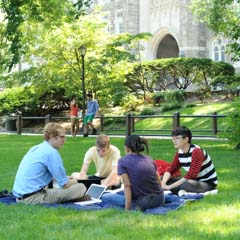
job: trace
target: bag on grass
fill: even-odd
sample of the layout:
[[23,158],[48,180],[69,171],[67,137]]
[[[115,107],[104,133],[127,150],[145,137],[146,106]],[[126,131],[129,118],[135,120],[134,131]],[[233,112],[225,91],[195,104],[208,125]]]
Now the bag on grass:
[[9,195],[9,193],[7,189],[3,189],[5,190],[0,191],[0,198],[1,198],[5,197]]
[[[157,173],[158,171],[159,176],[163,176],[164,173],[168,170],[171,165],[170,163],[165,161],[166,160],[155,160],[154,162],[157,168]],[[182,175],[181,174],[180,170],[176,171],[173,175],[174,177],[178,177]]]

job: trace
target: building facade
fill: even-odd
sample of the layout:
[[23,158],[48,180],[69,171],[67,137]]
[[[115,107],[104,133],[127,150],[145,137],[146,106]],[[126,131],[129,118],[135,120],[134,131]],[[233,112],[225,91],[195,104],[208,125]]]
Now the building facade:
[[226,55],[226,46],[228,41],[222,37],[214,35],[214,33],[207,29],[204,24],[198,21],[189,10],[188,5],[191,0],[95,0],[93,5],[102,5],[104,11],[106,15],[106,20],[108,23],[108,31],[114,34],[125,32],[136,34],[143,32],[148,32],[152,34],[151,41],[143,43],[145,49],[143,54],[145,59],[153,59],[173,57],[192,57],[209,58],[216,61],[225,61],[233,64],[236,69],[240,71],[240,63],[235,63],[231,62],[231,57]]

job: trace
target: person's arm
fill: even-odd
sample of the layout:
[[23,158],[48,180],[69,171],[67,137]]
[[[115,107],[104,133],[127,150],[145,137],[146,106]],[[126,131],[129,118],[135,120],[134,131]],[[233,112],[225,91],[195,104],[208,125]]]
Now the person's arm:
[[162,186],[162,182],[160,177],[158,173],[158,171],[156,171],[157,177],[157,181],[159,182],[160,186]]
[[95,148],[90,148],[85,154],[83,162],[83,164],[79,173],[78,174],[77,179],[86,179],[88,178],[87,173],[90,165],[93,159],[94,149]]
[[162,178],[162,186],[164,190],[168,190],[169,186],[170,185],[167,185],[168,180],[172,177],[171,176],[170,172],[165,172]]
[[202,164],[205,159],[205,157],[202,149],[198,148],[197,148],[193,150],[192,154],[192,158],[190,167],[188,172],[186,173],[185,178],[188,179],[196,179],[198,175],[201,170],[201,168]]
[[107,187],[110,186],[118,185],[120,183],[120,179],[118,175],[117,174],[117,166],[116,166],[114,167],[113,167],[112,171],[109,175],[108,177],[101,181],[101,184]]
[[67,183],[63,186],[64,189],[68,188],[73,185],[77,183],[77,180],[73,179],[69,179]]
[[90,164],[87,162],[85,163],[83,163],[82,167],[79,174],[79,179],[87,179],[88,178],[87,174],[89,167]]
[[173,184],[168,185],[167,183],[170,178],[172,177],[172,173],[173,173],[179,169],[180,167],[180,163],[178,157],[178,153],[176,153],[169,169],[164,174],[162,180],[162,186],[164,190],[169,190],[180,185],[181,184],[185,181],[183,178]]
[[94,117],[96,118],[99,114],[99,105],[96,99],[95,102],[95,109],[96,109]]
[[171,178],[171,174],[169,172],[165,172],[163,178],[162,182],[163,186],[162,184],[164,190],[170,190],[179,186],[185,182],[186,181],[188,180],[184,178],[184,177],[173,183],[168,185],[165,183]]
[[131,209],[132,195],[131,184],[129,179],[128,174],[123,174],[122,177],[123,182],[124,186],[125,202],[125,209],[126,211]]

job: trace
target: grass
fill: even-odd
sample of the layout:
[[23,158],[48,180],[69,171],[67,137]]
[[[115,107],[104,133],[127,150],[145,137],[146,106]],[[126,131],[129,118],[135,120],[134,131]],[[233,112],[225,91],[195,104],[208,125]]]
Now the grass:
[[[239,151],[230,149],[225,141],[198,140],[194,142],[205,148],[211,156],[216,167],[219,179],[219,194],[212,196],[207,196],[203,199],[193,203],[189,203],[183,207],[166,215],[147,215],[140,212],[125,212],[121,210],[110,209],[98,211],[78,211],[69,209],[57,208],[47,208],[39,206],[12,205],[8,206],[0,204],[1,217],[0,220],[0,238],[5,240],[18,239],[36,239],[47,240],[51,239],[55,240],[62,239],[92,239],[103,240],[110,239],[151,239],[170,239],[183,240],[188,239],[192,240],[201,239],[229,239],[239,239],[240,232],[239,228],[240,222],[240,195],[239,174],[240,170],[239,163]],[[10,190],[13,184],[18,165],[22,157],[31,146],[42,141],[42,136],[0,135],[0,162],[1,166],[0,189],[6,188]],[[94,144],[95,138],[72,138],[68,137],[65,146],[60,150],[68,174],[74,171],[79,171],[85,151]],[[155,159],[164,159],[171,162],[174,151],[171,140],[165,139],[150,139],[150,155]],[[112,144],[117,145],[124,155],[123,138],[111,138]],[[94,173],[93,165],[89,172]]]

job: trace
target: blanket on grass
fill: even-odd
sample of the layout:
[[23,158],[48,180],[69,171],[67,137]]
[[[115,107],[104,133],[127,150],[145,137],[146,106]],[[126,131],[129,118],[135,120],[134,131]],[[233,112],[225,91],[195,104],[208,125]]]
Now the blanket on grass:
[[[187,201],[188,202],[191,201],[195,201],[203,198],[204,194],[189,194],[185,196],[179,196],[171,194],[166,194],[165,197],[165,205],[156,208],[148,209],[143,213],[150,214],[158,215],[161,214],[165,214],[169,212],[177,209],[185,205]],[[78,210],[98,210],[111,208],[120,209],[124,209],[120,207],[109,203],[105,201],[106,202],[97,203],[85,206],[73,203],[51,204],[42,204],[42,206],[49,207],[57,208],[60,207]],[[7,196],[0,198],[0,203],[2,203],[10,205],[12,204],[16,204],[16,198],[10,194],[7,195]]]

